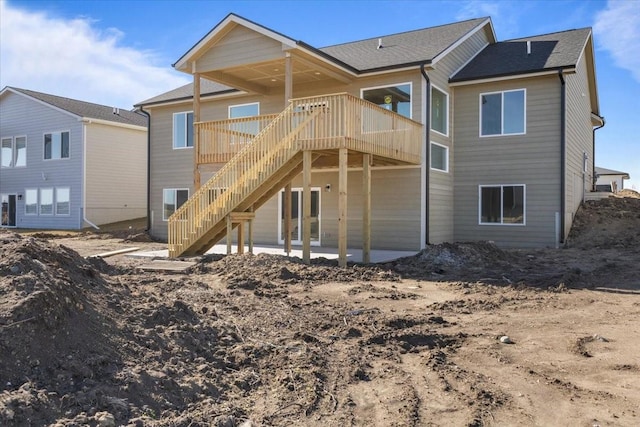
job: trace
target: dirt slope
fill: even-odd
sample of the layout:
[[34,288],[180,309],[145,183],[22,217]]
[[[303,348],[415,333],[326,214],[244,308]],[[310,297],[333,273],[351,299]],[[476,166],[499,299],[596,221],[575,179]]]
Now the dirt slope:
[[[587,204],[579,214],[566,250],[503,251],[488,243],[434,245],[415,256],[382,265],[339,268],[333,263],[321,260],[309,265],[280,256],[203,257],[189,274],[145,273],[135,268],[139,262],[123,256],[91,261],[82,256],[128,245],[126,236],[86,236],[47,240],[0,231],[0,425],[131,426],[325,426],[534,425],[640,425],[640,336],[635,333],[640,327],[640,199],[620,198]],[[158,245],[136,237],[135,246],[154,247]]]

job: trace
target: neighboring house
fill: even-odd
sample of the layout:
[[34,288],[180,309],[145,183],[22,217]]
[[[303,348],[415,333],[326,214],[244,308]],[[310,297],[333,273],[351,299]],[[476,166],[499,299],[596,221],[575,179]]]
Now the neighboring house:
[[1,227],[48,229],[77,229],[125,220],[146,217],[147,209],[147,117],[139,113],[13,87],[5,87],[0,93],[0,200],[2,204]]
[[249,242],[287,245],[290,238],[308,252],[308,245],[337,246],[343,263],[347,242],[352,247],[416,250],[434,242],[491,240],[504,247],[552,247],[567,236],[582,193],[592,188],[594,128],[602,125],[596,87],[592,32],[589,28],[498,42],[490,18],[481,18],[318,49],[230,13],[173,65],[176,69],[193,75],[193,83],[139,103],[150,115],[150,192],[151,232],[156,237],[168,239],[171,256],[200,253],[230,234],[231,228],[252,219]]
[[596,190],[599,191],[611,192],[615,193],[624,188],[624,179],[630,179],[630,175],[625,172],[617,171],[600,167],[595,167],[596,175],[597,179],[596,184]]

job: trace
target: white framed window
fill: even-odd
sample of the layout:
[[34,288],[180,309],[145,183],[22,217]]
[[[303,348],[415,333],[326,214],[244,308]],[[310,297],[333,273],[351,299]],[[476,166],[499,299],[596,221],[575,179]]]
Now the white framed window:
[[514,185],[479,185],[479,224],[484,225],[526,225],[526,186],[522,184]]
[[258,116],[259,114],[259,101],[254,103],[250,103],[234,105],[230,105],[228,108],[228,118],[238,118]]
[[430,126],[432,130],[444,135],[448,137],[448,94],[433,85],[431,87],[431,111]]
[[66,187],[55,188],[55,215],[70,215],[70,188]]
[[188,200],[189,196],[189,189],[163,189],[163,220],[168,221],[169,217],[183,204]]
[[193,112],[181,112],[173,114],[173,148],[176,149],[189,148],[193,147],[194,138],[193,137],[194,132],[193,119]]
[[508,91],[485,93],[481,93],[479,97],[480,107],[480,137],[507,135],[521,135],[526,133],[526,89],[518,89]]
[[38,189],[25,189],[25,215],[37,215],[38,211]]
[[408,118],[412,118],[412,101],[411,103],[412,86],[411,82],[406,82],[393,85],[381,86],[366,88],[361,89],[361,98],[373,103],[390,111],[395,112]]
[[70,135],[69,131],[63,131],[61,132],[53,132],[44,134],[44,159],[49,160],[69,158],[70,154],[70,150],[69,141]]
[[26,136],[19,136],[14,138],[12,137],[2,138],[0,145],[0,166],[4,168],[15,167],[22,167],[26,166]]
[[41,188],[40,190],[39,211],[40,215],[53,215],[54,203],[53,199],[54,195],[54,191],[53,188]]
[[432,170],[436,170],[444,172],[448,172],[449,156],[449,149],[445,146],[431,141],[430,148],[430,166]]

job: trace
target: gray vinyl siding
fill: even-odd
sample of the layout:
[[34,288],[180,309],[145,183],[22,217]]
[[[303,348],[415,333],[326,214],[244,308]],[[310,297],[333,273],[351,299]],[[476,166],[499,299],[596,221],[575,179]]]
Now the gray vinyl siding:
[[466,40],[435,64],[434,69],[428,71],[431,84],[448,95],[448,134],[444,135],[436,131],[430,131],[430,141],[448,147],[449,161],[449,169],[447,173],[431,169],[429,164],[426,169],[429,174],[429,243],[435,244],[453,240],[454,230],[453,212],[454,208],[454,198],[453,193],[455,172],[455,156],[453,131],[454,125],[454,101],[453,92],[448,83],[450,76],[453,74],[485,46],[489,43],[488,26],[485,26]]
[[[19,228],[51,229],[80,229],[82,224],[82,163],[83,159],[82,144],[83,137],[82,124],[76,117],[20,95],[7,91],[0,101],[0,137],[25,136],[27,140],[26,159],[26,168],[0,168],[0,193],[23,195],[21,200],[17,200],[16,222]],[[70,215],[25,215],[25,189],[53,188],[55,193],[55,188],[70,188]],[[68,159],[44,160],[44,133],[69,131],[70,154]]]
[[[566,76],[567,103],[566,116],[566,195],[567,199],[565,213],[565,238],[568,236],[574,215],[582,200],[585,191],[590,191],[593,175],[593,138],[592,134],[590,89],[588,85],[586,64],[583,56],[576,68],[576,73]],[[583,156],[585,152],[588,157],[586,173],[583,173]]]
[[88,220],[98,225],[145,217],[147,213],[147,139],[145,130],[138,130],[115,126],[92,123],[86,125],[87,150],[86,157],[87,167],[86,216]]
[[[560,100],[561,88],[559,78],[555,76],[550,76],[455,87],[455,125],[454,138],[456,143],[454,201],[454,241],[490,240],[503,247],[542,247],[555,245],[555,214],[560,212]],[[517,89],[526,89],[526,135],[479,137],[479,93]],[[512,184],[526,184],[526,225],[479,225],[479,185],[507,185]]]
[[271,38],[265,36],[242,26],[236,26],[210,49],[210,50],[197,60],[197,65],[198,71],[206,71],[251,63],[266,61],[276,58],[282,58],[284,55],[282,44]]

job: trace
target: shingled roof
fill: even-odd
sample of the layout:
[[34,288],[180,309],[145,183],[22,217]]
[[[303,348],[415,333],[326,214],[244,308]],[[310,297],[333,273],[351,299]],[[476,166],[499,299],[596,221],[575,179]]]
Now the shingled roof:
[[87,118],[108,121],[116,123],[147,127],[147,120],[146,116],[136,112],[123,109],[118,109],[116,114],[113,107],[52,95],[25,89],[12,87],[8,87],[4,90],[10,90],[30,97],[83,118]]
[[[143,106],[157,104],[172,101],[176,101],[189,100],[193,98],[193,82],[146,100],[135,105],[138,106]],[[200,81],[200,93],[201,97],[205,97],[209,95],[213,95],[227,93],[238,92],[238,90],[230,87],[207,79],[201,78]]]
[[[543,71],[556,70],[563,68],[572,67],[576,65],[591,34],[591,28],[584,28],[536,36],[514,39],[496,43],[488,46],[467,65],[451,78],[451,82],[456,82],[531,73]],[[527,53],[527,42],[530,42],[530,54]]]
[[[418,64],[431,61],[464,36],[489,18],[485,17],[444,25],[390,35],[386,35],[363,40],[320,48],[319,50],[349,65],[361,73],[371,72],[377,70]],[[377,49],[380,38],[383,46]]]

